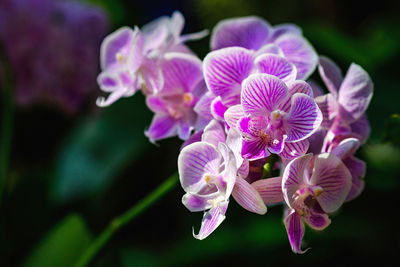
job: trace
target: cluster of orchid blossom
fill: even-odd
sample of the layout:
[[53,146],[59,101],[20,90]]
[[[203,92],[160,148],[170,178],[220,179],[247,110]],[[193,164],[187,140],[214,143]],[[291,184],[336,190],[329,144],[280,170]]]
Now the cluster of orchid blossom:
[[[199,232],[193,236],[198,239],[204,239],[214,231],[225,218],[231,195],[239,205],[247,210],[261,215],[266,213],[268,205],[284,203],[284,222],[292,249],[295,253],[303,253],[301,246],[306,224],[312,229],[319,230],[325,229],[330,223],[329,214],[338,210],[344,203],[357,197],[364,187],[365,163],[354,156],[358,147],[365,142],[369,134],[369,125],[365,113],[371,99],[373,87],[370,77],[359,65],[352,64],[344,78],[336,64],[327,58],[318,55],[297,26],[290,24],[271,26],[264,20],[255,16],[229,19],[219,22],[211,34],[211,52],[201,61],[183,42],[203,38],[208,32],[180,35],[185,21],[178,11],[170,17],[162,17],[140,29],[121,28],[106,38],[101,46],[101,73],[98,80],[101,90],[111,93],[107,99],[101,97],[98,101],[98,106],[107,106],[122,97],[129,97],[139,90],[146,96],[146,103],[155,114],[149,128],[145,133],[152,142],[177,135],[184,142],[178,160],[178,168],[181,184],[185,192],[182,202],[192,212],[205,211]],[[325,94],[315,82],[306,81],[318,65],[320,76],[329,92]],[[275,177],[264,170],[267,163],[280,175]]]

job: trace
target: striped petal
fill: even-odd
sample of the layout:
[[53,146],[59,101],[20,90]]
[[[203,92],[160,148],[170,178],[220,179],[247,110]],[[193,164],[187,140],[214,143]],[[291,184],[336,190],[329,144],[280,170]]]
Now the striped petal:
[[351,188],[351,175],[349,171],[339,158],[332,154],[328,153],[324,153],[315,158],[313,174],[310,179],[310,184],[321,187],[323,191],[317,198],[317,200],[323,210],[328,213],[336,211],[344,202]]
[[286,142],[284,147],[282,151],[279,155],[282,159],[284,164],[286,165],[287,163],[293,159],[303,155],[306,153],[309,147],[309,143],[308,139],[306,139],[296,142]]
[[336,98],[338,94],[338,91],[343,81],[343,76],[340,69],[333,61],[326,57],[322,56],[320,56],[318,70],[321,77],[330,93]]
[[183,148],[178,158],[178,170],[181,184],[185,191],[190,192],[197,192],[206,183],[203,178],[204,174],[208,174],[215,175],[219,174],[219,167],[221,160],[220,154],[213,145],[203,142],[197,142],[187,146]]
[[297,70],[297,75],[296,79],[303,80],[307,79],[314,70],[317,64],[318,59],[317,55],[315,51],[311,45],[305,38],[300,35],[292,33],[288,33],[282,35],[275,40],[275,44],[276,44],[281,48],[283,52],[285,57],[292,63],[296,66]]
[[242,147],[242,152],[241,150],[242,156],[246,159],[251,160],[255,160],[267,157],[271,154],[269,152],[266,148],[265,144],[261,139],[257,138],[258,139],[247,140],[243,140]]
[[202,141],[213,145],[217,148],[219,143],[221,142],[225,142],[226,138],[225,130],[224,129],[220,122],[216,121],[217,120],[212,120],[205,128],[202,137]]
[[255,59],[255,64],[259,73],[264,73],[273,75],[279,78],[285,82],[293,81],[296,79],[297,71],[295,66],[283,57],[277,55],[271,54],[262,54]]
[[208,88],[217,96],[221,96],[223,102],[224,100],[233,96],[240,95],[241,85],[242,81],[247,77],[248,77],[253,67],[253,57],[251,52],[245,48],[237,47],[231,47],[210,52],[205,58],[203,63],[204,77]]
[[373,94],[373,84],[367,72],[362,68],[360,66],[353,63],[350,67],[343,81],[339,90],[338,101],[340,105],[341,109],[341,116],[348,122],[353,122],[360,118],[364,114],[367,109]]
[[269,204],[273,204],[278,203],[284,201],[284,199],[282,191],[282,177],[272,177],[274,178],[262,179],[258,180],[251,184],[257,191],[262,199],[263,199],[264,203]]
[[267,116],[278,107],[281,103],[285,101],[288,96],[288,90],[284,82],[278,78],[274,76],[267,74],[253,74],[243,81],[242,88],[241,101],[245,114],[250,114],[254,116]]
[[286,141],[299,141],[308,137],[312,135],[317,129],[320,125],[322,121],[322,114],[320,110],[316,104],[313,98],[302,93],[298,93],[293,95],[291,102],[291,107],[289,112],[284,122],[284,126],[288,137]]
[[[300,80],[295,80],[297,81],[293,81],[286,83],[288,87],[289,93],[290,96],[292,96],[297,93],[302,93],[307,95],[313,98],[313,92],[311,87],[307,82]],[[290,108],[291,102],[291,98],[292,97],[288,97],[286,101],[281,105],[280,109],[286,112],[288,112]]]
[[244,117],[244,112],[241,104],[230,107],[226,112],[225,111],[224,118],[225,122],[229,125],[228,126],[232,128],[236,128],[237,126],[237,122],[238,122],[240,118]]
[[302,254],[307,251],[301,250],[301,243],[304,235],[305,229],[304,223],[302,222],[301,217],[294,211],[296,210],[291,210],[288,214],[284,219],[284,223],[288,236],[291,247],[293,252],[300,254]]
[[262,199],[256,189],[245,180],[241,178],[237,179],[236,178],[236,182],[232,192],[232,195],[238,204],[248,211],[263,215],[267,212],[267,208],[264,203]]
[[212,32],[211,41],[211,49],[214,50],[234,46],[238,46],[254,50],[258,50],[262,45],[266,43],[270,35],[271,30],[269,24],[264,20],[258,17],[252,16],[248,16],[250,17],[233,18],[220,21],[215,27]]
[[312,157],[312,154],[307,154],[297,158],[293,160],[288,164],[284,170],[282,177],[282,190],[284,198],[289,207],[291,207],[293,200],[293,196],[295,192],[299,189],[305,184],[307,183],[305,175],[306,168],[307,168]]
[[351,156],[343,160],[343,162],[350,172],[352,177],[352,185],[348,195],[347,194],[346,201],[349,201],[359,196],[363,190],[365,185],[364,180],[365,173],[366,169],[366,165],[364,161],[360,160],[355,157]]
[[208,212],[205,212],[202,221],[200,230],[198,234],[194,234],[194,232],[193,231],[193,236],[197,239],[202,240],[209,236],[222,222],[225,218],[225,214],[227,209],[228,204],[227,200],[219,206],[211,208]]

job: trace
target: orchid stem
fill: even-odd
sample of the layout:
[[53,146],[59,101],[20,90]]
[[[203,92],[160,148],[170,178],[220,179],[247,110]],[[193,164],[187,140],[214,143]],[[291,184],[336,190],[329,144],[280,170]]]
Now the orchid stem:
[[109,224],[103,231],[89,246],[83,253],[77,262],[76,267],[80,267],[87,266],[96,255],[107,243],[114,234],[124,226],[130,222],[153,204],[162,197],[176,185],[178,181],[178,175],[179,174],[175,173],[166,180],[153,191],[144,198],[121,215],[113,219]]
[[2,94],[2,114],[0,142],[0,203],[1,205],[5,185],[6,185],[9,167],[9,162],[11,147],[12,137],[13,133],[14,107],[14,99],[11,81],[11,76],[10,71],[8,67],[8,62],[2,52],[0,50],[0,83]]

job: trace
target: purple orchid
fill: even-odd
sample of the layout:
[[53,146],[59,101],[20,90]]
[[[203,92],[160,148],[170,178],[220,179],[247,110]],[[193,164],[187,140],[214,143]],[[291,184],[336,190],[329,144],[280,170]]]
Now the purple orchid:
[[274,76],[266,74],[253,74],[244,81],[241,97],[241,105],[231,107],[225,114],[225,119],[230,127],[237,127],[241,132],[243,136],[243,142],[242,153],[243,157],[252,160],[268,157],[272,153],[278,154],[282,153],[286,143],[302,141],[311,135],[320,126],[322,119],[322,115],[318,107],[313,100],[311,88],[304,81],[295,81],[287,85],[281,80]]
[[280,54],[275,54],[271,52],[265,53],[258,55],[253,51],[240,47],[230,47],[210,52],[205,58],[203,67],[205,80],[210,93],[204,96],[205,100],[201,100],[203,107],[198,107],[198,109],[205,110],[209,109],[211,114],[215,119],[224,120],[224,112],[230,107],[240,103],[241,85],[246,78],[253,73],[264,73],[273,75],[288,83],[294,81],[297,75],[297,70],[295,66]]
[[344,79],[339,68],[333,61],[325,57],[320,57],[319,64],[319,73],[330,93],[325,95],[316,97],[316,101],[320,108],[324,117],[324,121],[322,125],[324,129],[328,130],[323,149],[326,149],[337,136],[357,137],[363,144],[368,137],[370,129],[368,121],[365,114],[373,94],[373,84],[368,74],[360,66],[353,63],[348,70]]
[[155,112],[152,122],[146,134],[152,142],[169,137],[173,136],[177,134],[181,139],[186,140],[193,129],[202,130],[207,123],[209,121],[195,113],[193,109],[201,95],[203,95],[206,89],[203,81],[202,70],[202,63],[197,57],[189,54],[170,52],[165,54],[159,64],[161,68],[164,81],[163,88],[159,92],[147,96],[146,101],[148,107]]
[[307,79],[309,75],[313,72],[317,64],[317,55],[313,48],[303,36],[300,28],[292,24],[283,24],[272,27],[266,21],[261,18],[253,16],[248,17],[234,18],[223,20],[216,25],[212,32],[211,39],[211,49],[215,50],[228,47],[237,46],[252,50],[259,54],[267,52],[271,52],[271,50],[279,51],[287,59],[296,66],[297,72],[297,79]]
[[141,89],[145,95],[151,94],[155,93],[163,88],[164,79],[159,63],[165,53],[176,52],[188,54],[194,54],[182,43],[186,41],[198,39],[207,35],[207,31],[180,36],[184,23],[184,19],[181,13],[176,11],[171,18],[167,17],[162,17],[144,26],[141,30],[137,27],[133,30],[128,27],[124,27],[109,35],[103,42],[101,48],[101,64],[102,72],[98,78],[98,83],[101,89],[105,92],[110,93],[109,98],[99,97],[96,105],[103,107],[111,104],[122,97],[129,97]]
[[98,61],[99,45],[108,28],[108,20],[104,11],[96,6],[79,1],[33,0],[1,0],[0,5],[0,42],[11,68],[15,83],[15,96],[18,105],[25,106],[40,103],[59,107],[64,111],[70,113],[76,112],[94,91],[96,87],[96,76],[98,72]]
[[342,205],[349,193],[351,186],[351,175],[346,167],[339,158],[332,154],[326,153],[313,157],[311,153],[300,157],[291,161],[287,166],[284,171],[282,179],[282,190],[285,201],[288,207],[284,220],[289,239],[292,249],[295,253],[305,253],[301,248],[301,242],[305,231],[304,223],[316,230],[323,230],[330,224],[330,220],[327,214],[335,211]]

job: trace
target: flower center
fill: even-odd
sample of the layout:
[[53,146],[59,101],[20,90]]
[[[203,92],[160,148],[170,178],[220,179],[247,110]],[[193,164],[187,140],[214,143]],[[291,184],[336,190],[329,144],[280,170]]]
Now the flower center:
[[318,186],[310,186],[308,187],[304,187],[296,191],[293,196],[293,200],[292,206],[300,216],[304,216],[308,214],[309,214],[310,209],[314,206],[317,201],[317,197],[323,192],[322,188]]

